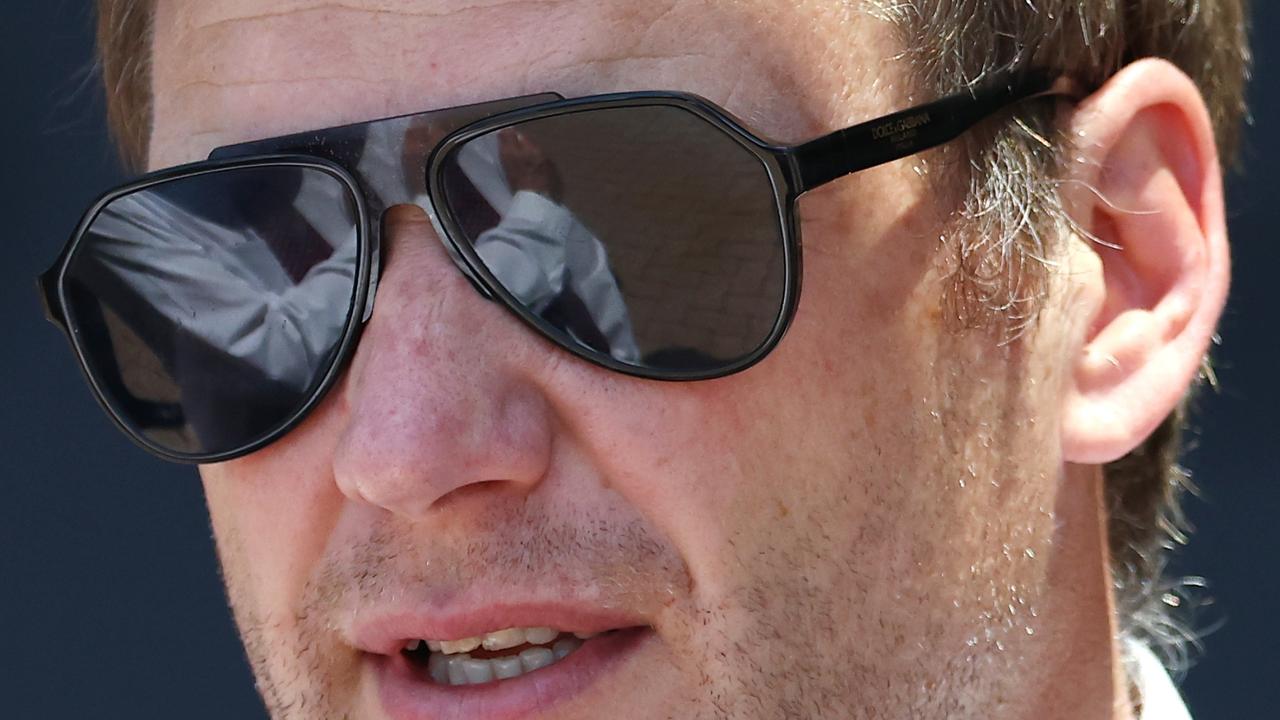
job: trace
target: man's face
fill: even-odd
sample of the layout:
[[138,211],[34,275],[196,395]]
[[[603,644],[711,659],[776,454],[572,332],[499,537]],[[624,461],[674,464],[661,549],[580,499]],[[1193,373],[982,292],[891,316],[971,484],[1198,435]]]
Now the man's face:
[[[1065,338],[1050,308],[1044,330],[1002,347],[998,333],[953,333],[943,308],[951,246],[940,240],[951,205],[929,192],[928,177],[949,167],[917,158],[845,178],[800,201],[805,259],[802,302],[793,327],[775,352],[747,372],[715,381],[667,383],[634,379],[580,361],[536,336],[463,280],[421,215],[396,213],[383,238],[387,251],[376,307],[345,378],[303,425],[262,452],[201,470],[232,604],[264,696],[277,718],[548,717],[727,718],[939,716],[1016,700],[1029,668],[1040,672],[1059,620],[1045,592],[1061,462],[1054,432],[1061,377],[1050,362]],[[763,135],[791,143],[929,98],[909,98],[889,27],[838,2],[368,1],[160,2],[156,30],[154,167],[200,159],[218,144],[553,89],[567,96],[647,88],[693,91],[719,103]],[[516,679],[473,688],[430,686],[398,651],[410,639],[455,640],[509,627],[632,631],[594,637],[563,661]]]

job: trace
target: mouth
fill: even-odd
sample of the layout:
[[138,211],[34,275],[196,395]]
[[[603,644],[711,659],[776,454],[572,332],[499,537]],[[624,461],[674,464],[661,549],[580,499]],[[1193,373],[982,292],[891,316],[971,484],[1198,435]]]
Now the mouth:
[[552,666],[576,652],[590,639],[623,631],[612,630],[605,633],[567,632],[548,627],[509,628],[458,640],[434,640],[414,639],[407,642],[401,653],[414,668],[426,670],[431,682],[444,686],[478,685],[512,679]]
[[[396,720],[457,720],[481,718],[516,720],[538,716],[555,706],[585,695],[600,681],[623,670],[656,635],[650,626],[599,617],[567,617],[561,612],[560,623],[546,618],[546,624],[509,626],[465,635],[455,632],[405,631],[413,622],[389,620],[376,632],[378,651],[366,650],[365,657],[376,677],[381,702],[388,715]],[[528,611],[519,614],[528,617],[547,614]],[[470,623],[450,623],[454,627],[476,627]]]

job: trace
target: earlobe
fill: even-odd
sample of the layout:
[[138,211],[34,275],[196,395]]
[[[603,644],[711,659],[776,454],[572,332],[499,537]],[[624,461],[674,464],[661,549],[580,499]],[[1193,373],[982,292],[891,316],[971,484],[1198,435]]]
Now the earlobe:
[[1199,369],[1225,302],[1229,273],[1220,171],[1210,120],[1197,88],[1181,71],[1163,60],[1143,60],[1128,66],[1080,106],[1073,119],[1073,136],[1080,142],[1064,194],[1074,218],[1090,237],[1077,239],[1095,259],[1095,269],[1079,281],[1092,286],[1085,296],[1095,298],[1078,324],[1080,352],[1072,360],[1061,425],[1064,460],[1096,465],[1120,458],[1143,441],[1178,403]]

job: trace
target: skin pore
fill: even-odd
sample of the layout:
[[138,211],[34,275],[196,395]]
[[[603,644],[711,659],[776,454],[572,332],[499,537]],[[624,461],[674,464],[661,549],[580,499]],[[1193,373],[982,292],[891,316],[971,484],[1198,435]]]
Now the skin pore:
[[[939,239],[954,208],[920,177],[949,168],[932,155],[890,164],[836,182],[803,198],[804,290],[796,322],[778,349],[757,367],[729,378],[690,384],[641,381],[585,364],[536,337],[500,306],[483,300],[456,270],[420,210],[396,207],[386,218],[384,271],[374,313],[346,376],[302,427],[251,457],[201,469],[231,602],[264,697],[275,718],[382,718],[374,681],[353,638],[353,619],[371,605],[389,602],[451,610],[493,603],[573,597],[624,613],[656,631],[651,642],[583,695],[547,710],[550,717],[688,718],[848,717],[1127,718],[1131,712],[1112,637],[1098,467],[1068,463],[1063,438],[1077,420],[1062,413],[1092,376],[1075,368],[1101,308],[1121,309],[1102,287],[1100,262],[1082,240],[1068,243],[1037,330],[1007,345],[998,331],[955,332],[941,309],[951,255]],[[153,167],[196,161],[221,144],[552,89],[569,96],[640,89],[691,90],[721,104],[765,136],[789,143],[926,100],[907,94],[889,28],[844,2],[711,2],[314,0],[190,2],[160,1],[155,22]],[[1098,459],[1113,451],[1082,439]]]

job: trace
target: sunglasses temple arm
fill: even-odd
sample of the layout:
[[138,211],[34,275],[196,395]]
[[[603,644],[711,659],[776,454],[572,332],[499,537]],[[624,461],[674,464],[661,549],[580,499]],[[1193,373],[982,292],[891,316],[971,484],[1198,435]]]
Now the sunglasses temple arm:
[[57,265],[39,276],[37,283],[41,304],[47,320],[65,330],[66,322],[57,294]]
[[794,165],[799,185],[797,195],[849,174],[905,157],[948,142],[992,115],[1012,104],[1029,98],[1056,95],[1078,98],[1082,95],[1073,80],[1040,71],[1016,73],[1003,73],[969,90],[844,129],[788,149]]

